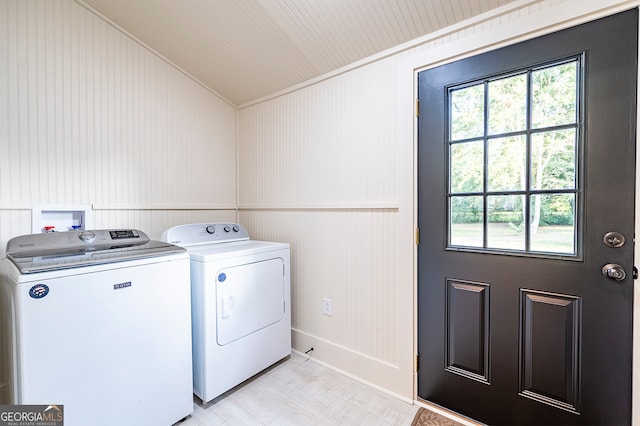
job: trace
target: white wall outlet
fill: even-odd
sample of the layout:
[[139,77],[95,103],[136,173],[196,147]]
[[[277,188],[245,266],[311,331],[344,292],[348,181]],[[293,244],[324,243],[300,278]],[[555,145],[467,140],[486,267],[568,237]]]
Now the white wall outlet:
[[332,299],[328,298],[324,298],[323,301],[323,314],[328,316],[332,316]]

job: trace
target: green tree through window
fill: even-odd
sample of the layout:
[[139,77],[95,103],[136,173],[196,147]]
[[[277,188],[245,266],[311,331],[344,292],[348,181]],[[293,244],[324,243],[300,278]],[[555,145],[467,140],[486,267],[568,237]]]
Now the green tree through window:
[[449,247],[568,255],[573,256],[577,254],[578,157],[581,126],[579,108],[581,57],[574,57],[564,61],[524,70],[504,76],[497,76],[448,89],[449,203]]

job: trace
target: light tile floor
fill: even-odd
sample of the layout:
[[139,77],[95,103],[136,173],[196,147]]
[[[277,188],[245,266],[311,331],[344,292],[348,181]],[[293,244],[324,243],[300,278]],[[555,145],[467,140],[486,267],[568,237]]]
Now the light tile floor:
[[192,416],[177,426],[246,425],[380,425],[410,425],[419,407],[402,401],[376,390],[296,353],[250,380],[204,405],[194,396],[194,411]]

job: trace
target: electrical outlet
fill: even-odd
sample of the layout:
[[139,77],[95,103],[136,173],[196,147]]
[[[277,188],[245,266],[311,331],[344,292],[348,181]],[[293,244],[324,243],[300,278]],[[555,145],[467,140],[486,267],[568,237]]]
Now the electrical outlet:
[[323,314],[328,316],[332,316],[332,299],[328,298],[324,298],[323,301]]

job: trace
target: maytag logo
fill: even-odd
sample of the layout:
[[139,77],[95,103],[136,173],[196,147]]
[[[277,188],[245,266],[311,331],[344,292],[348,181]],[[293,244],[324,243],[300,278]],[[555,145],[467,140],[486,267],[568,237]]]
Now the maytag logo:
[[64,405],[0,405],[0,426],[64,426]]
[[132,283],[130,282],[124,282],[122,283],[114,284],[113,286],[114,290],[116,290],[124,288],[131,287]]
[[46,285],[41,283],[36,285],[35,285],[30,288],[29,293],[30,297],[34,298],[35,299],[40,299],[45,297],[49,292],[49,287]]

